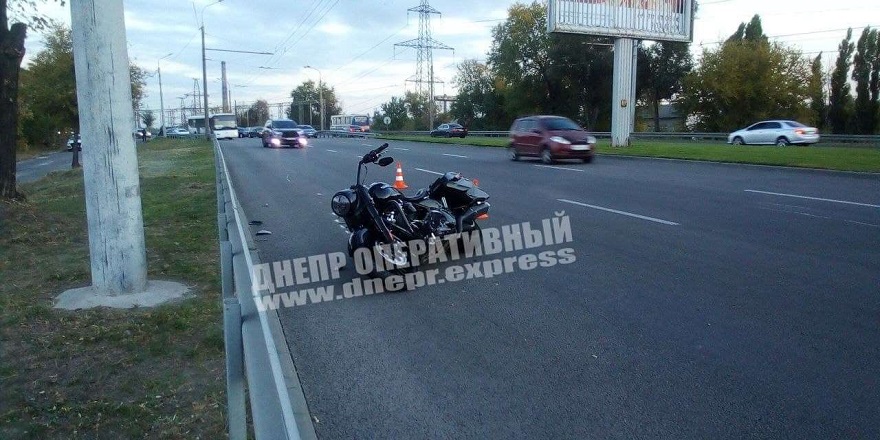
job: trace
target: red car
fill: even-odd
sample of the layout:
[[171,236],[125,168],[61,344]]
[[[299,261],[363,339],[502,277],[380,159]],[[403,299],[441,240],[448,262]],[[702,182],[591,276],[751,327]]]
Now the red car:
[[522,157],[539,157],[543,163],[549,164],[560,159],[577,159],[587,163],[593,160],[596,142],[596,138],[570,119],[559,116],[532,116],[517,119],[513,124],[510,130],[510,151],[511,159],[515,161]]

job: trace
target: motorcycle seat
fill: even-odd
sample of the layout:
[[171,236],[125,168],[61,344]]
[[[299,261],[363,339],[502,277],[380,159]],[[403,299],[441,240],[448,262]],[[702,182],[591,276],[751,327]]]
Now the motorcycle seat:
[[403,196],[403,200],[414,203],[414,202],[418,202],[428,198],[428,191],[423,188],[418,190],[416,194],[413,196],[409,197],[405,195]]

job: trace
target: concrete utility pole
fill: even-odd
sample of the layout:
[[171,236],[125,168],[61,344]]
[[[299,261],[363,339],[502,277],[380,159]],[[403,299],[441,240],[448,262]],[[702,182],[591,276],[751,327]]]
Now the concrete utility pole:
[[225,113],[229,112],[229,96],[227,84],[226,67],[226,61],[221,61],[221,66],[222,96],[223,94],[222,103],[222,111]]
[[131,86],[122,1],[90,0],[71,0],[71,13],[73,45],[79,107],[91,110],[80,113],[80,129],[83,138],[88,140],[88,146],[83,155],[86,209],[88,224],[92,287],[99,293],[118,294],[144,292],[147,284],[147,270],[138,168],[131,118],[127,117],[132,110]]
[[205,44],[204,24],[202,23],[200,27],[202,48],[203,86],[204,90],[203,94],[204,104],[204,124],[206,139],[210,141],[211,137],[209,126],[209,118],[208,99],[206,67]]

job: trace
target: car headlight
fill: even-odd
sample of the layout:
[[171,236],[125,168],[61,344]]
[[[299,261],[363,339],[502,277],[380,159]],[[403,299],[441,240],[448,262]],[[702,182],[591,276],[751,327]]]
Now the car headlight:
[[590,144],[595,144],[596,142],[596,138],[593,136],[588,136],[587,139],[587,143]]
[[350,190],[345,190],[337,193],[332,197],[331,208],[334,214],[341,217],[344,217],[352,213],[356,198],[356,194]]
[[562,137],[558,136],[554,136],[550,138],[550,140],[557,143],[566,145],[570,145],[571,143],[570,141]]
[[277,138],[273,138],[272,140],[271,138],[271,143],[274,145],[280,145],[280,140]]

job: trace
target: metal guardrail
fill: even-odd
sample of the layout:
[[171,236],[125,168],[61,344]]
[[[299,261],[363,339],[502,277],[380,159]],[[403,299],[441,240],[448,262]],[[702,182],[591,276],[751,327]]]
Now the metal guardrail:
[[254,260],[259,260],[246,234],[246,218],[228,176],[228,168],[218,141],[214,140],[220,252],[227,376],[228,426],[229,439],[236,440],[248,438],[247,429],[245,387],[247,387],[253,424],[253,432],[256,439],[310,440],[316,436],[286,344],[278,344],[275,337],[284,337],[275,311],[260,311],[256,303],[260,298],[252,279]]
[[[689,141],[719,141],[726,142],[729,134],[725,133],[681,132],[635,132],[631,134],[634,139],[659,139]],[[853,144],[846,146],[861,147],[880,147],[880,135],[854,135],[832,134],[822,134],[820,145],[825,144],[835,145],[846,144]],[[467,136],[476,137],[509,137],[509,131],[470,131]],[[425,136],[430,136],[430,131],[387,131],[376,133],[382,135]],[[611,139],[611,132],[592,132],[591,134],[600,139]]]

